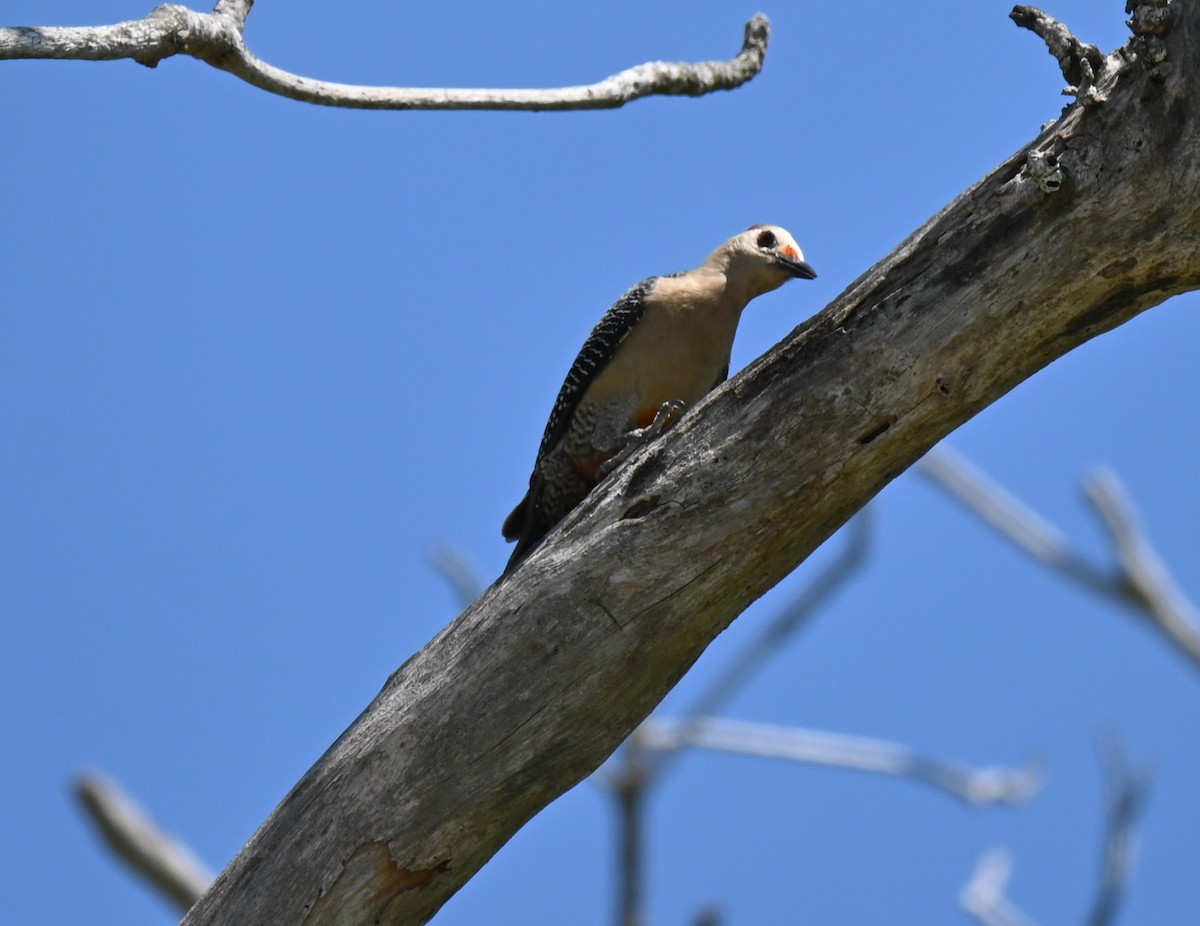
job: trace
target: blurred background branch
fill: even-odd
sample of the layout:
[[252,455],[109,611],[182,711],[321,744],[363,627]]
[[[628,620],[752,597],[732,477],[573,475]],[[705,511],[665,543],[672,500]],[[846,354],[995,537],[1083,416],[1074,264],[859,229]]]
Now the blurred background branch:
[[93,823],[100,838],[118,859],[152,890],[182,912],[187,912],[213,880],[214,875],[185,844],[158,825],[145,810],[114,781],[97,773],[79,776],[73,786],[74,794],[86,817]]
[[1020,549],[1045,566],[1090,591],[1129,608],[1142,617],[1179,653],[1200,669],[1200,613],[1182,591],[1155,550],[1122,483],[1113,471],[1101,468],[1084,481],[1085,496],[1105,527],[1113,552],[1114,566],[1097,566],[1071,548],[1063,533],[956,451],[944,445],[927,455],[918,465],[918,470]]
[[[1131,766],[1119,742],[1114,737],[1101,748],[1101,764],[1104,770],[1107,789],[1101,851],[1102,865],[1097,891],[1085,926],[1113,926],[1119,908],[1124,898],[1133,862],[1132,849],[1135,825],[1145,805],[1149,786],[1149,774]],[[960,906],[983,926],[1036,926],[1036,922],[1008,898],[1007,889],[1014,866],[1012,855],[1002,847],[986,852],[979,860],[971,878],[960,893]]]

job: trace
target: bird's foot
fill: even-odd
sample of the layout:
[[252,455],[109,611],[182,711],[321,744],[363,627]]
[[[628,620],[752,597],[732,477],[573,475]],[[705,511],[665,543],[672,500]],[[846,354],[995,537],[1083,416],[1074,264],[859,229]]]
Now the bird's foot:
[[617,454],[605,461],[598,469],[596,475],[599,480],[606,477],[638,449],[660,434],[686,407],[686,403],[678,398],[664,402],[651,422],[644,427],[631,430],[623,435],[623,445]]

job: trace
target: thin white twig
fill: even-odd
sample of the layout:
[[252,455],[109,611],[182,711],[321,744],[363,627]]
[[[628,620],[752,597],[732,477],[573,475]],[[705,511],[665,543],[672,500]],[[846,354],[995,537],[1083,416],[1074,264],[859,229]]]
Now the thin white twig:
[[515,110],[536,111],[616,108],[648,95],[698,95],[739,87],[761,71],[769,41],[770,21],[760,13],[746,23],[742,48],[732,60],[691,63],[651,62],[635,66],[593,84],[553,89],[475,89],[374,87],[319,81],[286,72],[259,59],[245,46],[243,31],[253,0],[219,0],[212,13],[201,13],[176,4],[158,6],[144,19],[97,27],[0,27],[0,59],[134,60],[151,67],[176,54],[192,55],[263,90],[296,100],[335,107],[398,110]]
[[986,926],[1036,926],[1035,922],[1007,898],[1006,892],[1013,868],[1013,860],[1006,850],[997,848],[985,853],[979,860],[970,881],[963,887],[959,897],[960,904],[965,912]]
[[1178,586],[1166,566],[1151,545],[1125,489],[1112,470],[1100,469],[1085,482],[1085,493],[1101,518],[1111,538],[1122,572],[1122,592],[1163,634],[1200,666],[1200,613]]
[[1062,532],[989,477],[981,470],[952,448],[942,445],[919,462],[917,471],[931,479],[1005,537],[1042,563],[1069,576],[1099,593],[1111,595],[1117,592],[1117,584],[1109,574],[1094,567],[1071,550]]
[[[1108,788],[1101,871],[1097,894],[1086,922],[1088,926],[1112,926],[1124,896],[1132,864],[1134,827],[1146,803],[1149,777],[1146,772],[1133,769],[1116,741],[1103,750]],[[1013,867],[1012,858],[1005,849],[993,849],[981,857],[971,878],[960,893],[960,904],[965,911],[985,926],[1035,926],[1034,921],[1007,898],[1007,887]]]
[[428,561],[433,569],[445,579],[450,586],[460,607],[465,609],[479,596],[484,586],[475,567],[461,551],[448,545],[440,545],[431,550],[427,555]]
[[1117,570],[1099,568],[1070,549],[1062,533],[955,452],[943,446],[924,458],[917,468],[1018,547],[1043,564],[1095,592],[1135,610],[1165,637],[1170,644],[1200,669],[1200,612],[1181,590],[1151,544],[1120,481],[1110,470],[1101,470],[1085,482],[1086,495],[1107,529],[1117,562]]
[[74,793],[88,818],[95,824],[104,842],[124,863],[183,912],[189,910],[212,882],[214,876],[187,846],[161,829],[146,812],[114,782],[98,775],[85,775],[75,781]]
[[805,729],[739,722],[707,717],[676,721],[652,717],[639,728],[639,745],[649,751],[670,752],[687,746],[739,754],[811,763],[909,779],[932,787],[972,805],[1025,802],[1037,793],[1044,781],[1043,767],[1037,762],[1018,769],[994,768],[973,769],[951,762],[927,757],[903,744]]

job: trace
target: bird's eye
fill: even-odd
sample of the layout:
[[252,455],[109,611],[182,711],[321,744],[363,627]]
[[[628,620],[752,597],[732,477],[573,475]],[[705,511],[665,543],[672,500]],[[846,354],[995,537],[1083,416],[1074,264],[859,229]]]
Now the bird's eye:
[[775,234],[769,230],[763,230],[757,237],[756,242],[759,247],[766,248],[774,248],[777,244],[777,239]]

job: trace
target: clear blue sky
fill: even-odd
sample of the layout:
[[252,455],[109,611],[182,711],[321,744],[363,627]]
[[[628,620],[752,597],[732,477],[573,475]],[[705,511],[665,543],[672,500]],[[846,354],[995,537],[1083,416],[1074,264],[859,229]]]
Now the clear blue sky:
[[[0,312],[0,733],[0,829],[7,852],[0,924],[169,924],[175,916],[108,861],[68,800],[70,776],[89,767],[108,771],[219,869],[407,656],[456,615],[455,600],[426,557],[439,543],[455,544],[490,578],[505,562],[498,525],[522,493],[550,403],[584,335],[617,294],[646,275],[691,267],[726,237],[758,221],[788,226],[821,276],[765,296],[747,312],[733,357],[736,369],[785,336],[956,194],[1034,136],[1062,107],[1062,76],[1042,44],[1007,20],[1010,3],[934,0],[919,7],[870,0],[837,9],[812,2],[766,5],[775,33],[765,72],[744,89],[703,99],[644,100],[616,112],[569,114],[370,113],[321,109],[270,96],[187,58],[149,70],[132,63],[0,62],[3,308]],[[1031,565],[917,476],[903,475],[878,498],[870,566],[737,700],[729,716],[893,739],[971,764],[1012,764],[1038,753],[1051,763],[1047,790],[1023,809],[970,810],[906,782],[748,759],[695,755],[680,763],[653,804],[649,888],[652,925],[683,924],[700,904],[718,902],[730,923],[963,923],[955,898],[982,851],[1003,844],[1017,857],[1013,897],[1044,924],[1079,922],[1094,894],[1103,790],[1094,741],[1112,730],[1156,770],[1126,922],[1175,923],[1200,916],[1200,746],[1196,734],[1200,676],[1133,619]],[[1106,553],[1077,488],[1090,467],[1106,462],[1124,478],[1183,587],[1200,596],[1197,543],[1196,299],[1183,297],[1078,350],[976,418],[950,441],[1102,558]],[[588,82],[644,60],[729,57],[754,6],[722,2],[262,3],[252,12],[247,40],[268,62],[318,78],[386,85],[543,86]],[[611,910],[613,810],[588,781],[532,821],[443,912],[438,923],[608,924]],[[685,703],[830,555],[824,550],[722,636],[665,706]],[[145,15],[145,0],[7,0],[0,17],[12,24],[94,24]],[[1106,50],[1124,41],[1122,3],[1060,0],[1051,10]]]

